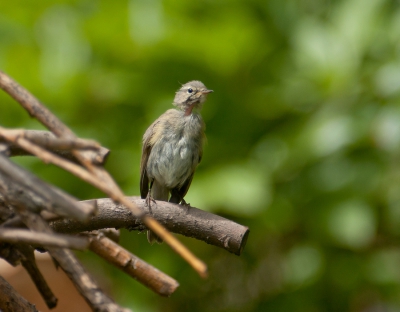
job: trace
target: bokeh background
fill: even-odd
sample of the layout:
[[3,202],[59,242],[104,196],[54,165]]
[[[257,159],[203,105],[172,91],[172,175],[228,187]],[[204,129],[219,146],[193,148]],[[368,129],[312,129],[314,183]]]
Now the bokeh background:
[[[200,242],[182,237],[183,242],[209,265],[210,277],[204,281],[164,244],[150,246],[142,233],[122,231],[122,244],[134,253],[178,280],[181,286],[171,298],[161,298],[88,252],[78,255],[118,303],[138,311],[400,311],[400,2],[396,0],[333,0],[165,1],[156,0],[132,1],[81,0],[77,1],[0,1],[0,67],[32,92],[81,137],[93,138],[112,150],[106,167],[128,195],[139,195],[139,169],[141,136],[150,123],[171,106],[174,93],[181,84],[197,78],[213,91],[203,109],[208,139],[203,159],[186,198],[193,206],[219,214],[250,227],[251,232],[244,253],[239,257]],[[97,198],[105,195],[64,172],[28,156],[15,161],[81,199]],[[0,91],[0,122],[2,126],[42,129],[40,125]]]

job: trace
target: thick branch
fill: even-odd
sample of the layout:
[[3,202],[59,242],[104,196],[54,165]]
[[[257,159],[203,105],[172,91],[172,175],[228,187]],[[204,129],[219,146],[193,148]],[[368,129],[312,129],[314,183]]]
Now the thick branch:
[[[39,197],[43,199],[43,203],[49,211],[54,211],[61,215],[73,217],[83,221],[87,219],[87,217],[95,211],[95,206],[87,204],[82,205],[77,203],[73,197],[54,187],[46,183],[26,170],[18,166],[7,158],[0,154],[0,191],[6,200],[11,203],[14,201],[19,202],[23,199],[25,200],[24,207],[32,207],[32,198]],[[37,195],[32,197],[28,196],[23,197],[20,191],[28,193],[34,193]]]
[[4,278],[0,276],[0,311],[25,311],[38,312],[34,305],[30,303],[24,298],[15,291],[12,287]]
[[91,238],[90,249],[91,250],[134,278],[138,281],[158,294],[164,296],[169,296],[176,290],[179,285],[177,281],[150,265],[117,244],[105,236],[100,235],[95,237]]
[[[245,246],[249,232],[248,228],[232,221],[205,211],[192,207],[188,207],[161,201],[157,201],[156,205],[152,204],[152,216],[172,232],[195,238],[224,249],[239,256]],[[53,222],[52,226],[57,232],[68,233],[76,233],[111,227],[120,228],[137,228],[143,225],[140,219],[135,217],[121,205],[115,203],[110,199],[97,199],[98,211],[97,215],[91,218],[90,221],[84,224],[71,220],[62,220]],[[128,199],[133,202],[144,212],[149,211],[143,200],[138,197],[128,197]]]

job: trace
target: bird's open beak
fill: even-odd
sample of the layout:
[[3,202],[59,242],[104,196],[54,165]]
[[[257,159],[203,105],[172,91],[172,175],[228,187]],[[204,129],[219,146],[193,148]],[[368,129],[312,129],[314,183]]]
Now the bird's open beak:
[[214,91],[212,90],[205,90],[200,92],[203,94],[206,94],[211,93]]

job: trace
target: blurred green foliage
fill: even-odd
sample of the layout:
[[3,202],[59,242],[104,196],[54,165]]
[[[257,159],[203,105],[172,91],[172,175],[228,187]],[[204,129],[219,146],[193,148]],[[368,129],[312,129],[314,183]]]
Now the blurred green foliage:
[[[134,253],[177,279],[182,286],[169,300],[159,297],[87,252],[80,256],[120,303],[137,311],[400,311],[400,104],[400,4],[398,0],[314,0],[184,1],[158,0],[107,1],[103,0],[37,1],[18,0],[0,2],[0,67],[32,92],[81,137],[94,138],[112,150],[107,168],[128,195],[139,195],[140,137],[152,121],[169,108],[178,85],[197,78],[214,90],[203,109],[208,139],[203,159],[186,199],[194,206],[220,214],[250,227],[251,233],[243,255],[239,257],[200,242],[182,238],[191,249],[209,264],[210,279],[203,281],[165,245],[149,246],[144,235],[123,231],[122,243]],[[52,166],[46,166],[34,158],[16,160],[42,177],[82,199],[100,197],[105,195]],[[40,125],[4,94],[0,93],[1,110],[0,124],[4,126],[42,129]]]

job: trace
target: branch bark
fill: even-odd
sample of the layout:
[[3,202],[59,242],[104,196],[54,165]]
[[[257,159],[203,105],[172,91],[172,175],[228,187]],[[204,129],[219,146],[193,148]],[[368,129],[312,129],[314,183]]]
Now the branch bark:
[[[77,203],[76,199],[57,188],[46,183],[26,170],[18,166],[4,156],[0,154],[0,191],[8,202],[13,203],[13,201],[20,202],[23,198],[25,201],[24,207],[29,207],[34,210],[35,204],[32,203],[32,198],[41,198],[43,207],[60,215],[73,217],[82,221],[86,220],[90,214],[95,213],[95,206],[87,203],[82,205],[82,204]],[[21,193],[32,194],[33,192],[36,196],[27,196],[23,197]],[[40,208],[40,203],[36,208]]]
[[45,302],[49,309],[56,307],[58,300],[55,296],[50,288],[47,283],[36,264],[34,253],[34,249],[29,246],[17,245],[19,246],[15,246],[22,255],[21,259],[21,263],[30,276],[35,285]]
[[[94,311],[105,312],[113,311],[114,312],[127,312],[131,310],[123,308],[118,305],[108,296],[104,293],[90,275],[89,275],[81,264],[70,250],[62,248],[48,248],[48,252],[57,262],[74,284],[77,289]],[[43,232],[49,234],[53,233],[52,229],[49,226],[40,216],[29,211],[20,206],[16,206],[17,211],[24,223],[31,229],[39,232]]]
[[6,311],[15,312],[19,311],[34,312],[38,312],[34,305],[30,303],[24,298],[16,292],[12,286],[2,277],[0,275],[0,311]]
[[75,237],[67,235],[54,234],[48,235],[50,234],[43,233],[20,229],[12,229],[0,228],[0,242],[15,243],[13,244],[22,243],[44,247],[52,247],[69,248],[74,249],[83,250],[88,247],[89,243],[87,239],[83,237]]
[[[188,207],[161,201],[156,201],[156,205],[152,204],[152,216],[168,229],[172,232],[181,234],[185,236],[192,237],[210,244],[224,249],[239,256],[244,249],[249,233],[248,227],[238,224],[232,221],[205,211],[192,207]],[[110,198],[97,199],[98,213],[94,216],[86,223],[82,223],[72,220],[61,220],[52,222],[52,228],[56,231],[62,233],[76,233],[112,227],[118,228],[137,229],[143,229],[143,222],[120,204],[115,204]],[[144,213],[149,211],[143,199],[136,197],[127,197],[128,200],[134,202]]]
[[0,257],[4,259],[13,266],[22,265],[30,276],[35,285],[42,297],[46,304],[50,309],[56,306],[57,302],[57,299],[52,292],[40,271],[37,266],[34,255],[34,250],[31,246],[23,244],[1,244],[0,253]]
[[155,268],[117,244],[110,239],[102,235],[91,237],[90,250],[94,252],[144,285],[160,295],[165,296],[169,296],[176,290],[179,285],[177,281]]
[[[73,154],[71,150],[75,148],[92,148],[91,159],[92,162],[97,165],[104,165],[110,152],[107,148],[100,146],[95,142],[79,139],[75,140],[69,140],[57,138],[54,134],[48,131],[32,130],[20,130],[24,132],[23,137],[36,144],[51,150],[54,153],[62,157],[77,163],[79,162]],[[28,152],[17,144],[9,142],[9,146],[10,156],[22,156],[33,155]],[[0,136],[0,143],[8,142],[5,139]]]

